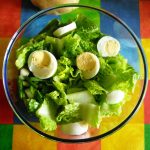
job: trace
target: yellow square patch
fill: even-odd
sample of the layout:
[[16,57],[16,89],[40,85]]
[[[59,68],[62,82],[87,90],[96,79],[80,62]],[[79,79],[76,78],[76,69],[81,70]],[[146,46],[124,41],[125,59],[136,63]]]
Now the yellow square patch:
[[[150,39],[142,39],[142,44],[146,57],[148,65],[149,68],[150,64]],[[150,68],[148,71],[148,77],[150,80]]]
[[109,136],[102,140],[101,141],[101,146],[102,150],[144,150],[144,124],[127,124],[121,129],[115,133]]
[[[141,81],[140,81],[136,83],[136,88],[135,86],[134,92],[132,96],[131,100],[126,103],[126,107],[123,107],[123,108],[125,112],[125,115],[130,109],[130,114],[131,112],[135,107],[136,103],[137,104],[142,88],[141,90],[143,82]],[[143,125],[144,121],[144,105],[142,104],[135,114],[134,116],[133,114],[133,116],[129,122],[130,123],[142,123]]]
[[45,138],[44,138],[33,131],[24,125],[14,125],[13,132],[13,139],[12,150],[24,150],[22,149],[27,150],[46,150],[50,149],[51,150],[56,150],[56,148],[57,150],[56,145],[57,147],[56,142],[51,141]]
[[136,113],[131,119],[129,122],[130,123],[136,123],[134,124],[138,123],[142,123],[140,124],[144,123],[144,105],[142,104],[139,109]]

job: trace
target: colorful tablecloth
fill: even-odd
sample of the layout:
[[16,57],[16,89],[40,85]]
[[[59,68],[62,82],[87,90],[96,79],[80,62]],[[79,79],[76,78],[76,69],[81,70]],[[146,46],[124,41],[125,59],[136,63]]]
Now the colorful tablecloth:
[[[149,84],[147,92],[143,103],[140,109],[130,122],[128,123],[121,129],[114,134],[108,137],[98,141],[84,144],[66,144],[54,142],[44,138],[35,133],[30,129],[24,125],[16,122],[17,119],[9,106],[4,93],[2,82],[2,73],[0,73],[0,150],[22,150],[20,149],[29,150],[69,150],[67,149],[74,150],[131,150],[150,150],[150,88]],[[80,0],[80,3],[93,5],[104,8],[108,10],[118,16],[128,24],[133,30],[140,39],[147,57],[148,64],[150,67],[150,0]],[[16,30],[22,23],[39,10],[32,5],[29,0],[0,0],[0,71],[2,70],[2,66],[3,58],[7,45],[11,37]],[[150,76],[150,70],[149,72],[149,78]]]

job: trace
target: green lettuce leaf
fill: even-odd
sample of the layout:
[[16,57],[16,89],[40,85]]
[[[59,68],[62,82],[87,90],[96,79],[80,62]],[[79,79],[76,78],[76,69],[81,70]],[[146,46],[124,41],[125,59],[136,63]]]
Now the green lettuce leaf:
[[117,89],[118,89],[122,90],[126,92],[131,91],[133,91],[137,80],[138,80],[139,77],[137,72],[135,72],[134,68],[128,64],[126,59],[122,56],[120,55],[115,56],[117,57],[113,57],[103,58],[101,57],[99,58],[101,67],[99,72],[97,76],[94,79],[99,82],[101,86],[105,88],[106,90],[111,91]]
[[26,106],[29,112],[35,112],[39,106],[39,103],[34,99],[26,99],[26,103],[25,101],[26,105]]
[[76,34],[72,35],[73,34],[68,34],[68,35],[62,38],[63,43],[63,47],[61,53],[60,51],[60,55],[62,55],[69,58],[75,59],[77,55],[81,54],[83,51],[80,47],[80,40],[81,40],[80,36]]
[[58,68],[56,73],[54,77],[53,78],[54,81],[59,81],[68,80],[70,76],[74,70],[71,65],[72,65],[72,61],[68,58],[63,56],[58,60]]
[[126,93],[131,92],[133,92],[137,81],[139,78],[139,76],[137,72],[134,72],[136,71],[132,68],[134,67],[128,66],[125,71],[119,73],[118,71],[118,75],[116,81],[110,88],[110,90],[119,89],[125,91]]
[[26,99],[25,90],[25,89],[23,85],[24,79],[21,78],[21,76],[19,76],[17,84],[18,86],[18,90],[19,98],[23,100],[25,97]]
[[102,120],[100,108],[100,106],[93,104],[81,104],[80,107],[80,113],[82,120],[83,120],[88,123],[91,127],[99,128],[101,120]]
[[55,91],[52,92],[46,95],[48,97],[54,101],[57,105],[65,105],[69,102],[67,102],[66,94],[65,93],[63,94],[55,90]]
[[61,39],[50,36],[46,36],[45,38],[44,45],[45,49],[46,49],[55,55],[56,59],[58,57],[60,52],[63,48],[63,40],[61,40]]
[[127,59],[126,59],[121,55],[120,54],[115,57],[107,57],[105,61],[106,61],[107,64],[111,67],[113,71],[117,73],[118,72],[122,72],[120,71],[126,70],[128,64],[127,63]]
[[38,108],[36,112],[36,116],[39,118],[40,124],[43,130],[47,131],[51,131],[56,130],[57,126],[56,119],[55,121],[56,117],[57,107],[55,103],[52,100],[45,98],[43,102],[39,108]]
[[17,58],[15,62],[16,67],[19,69],[21,69],[23,66],[24,68],[24,66],[27,62],[28,57],[30,53],[36,50],[39,50],[44,49],[44,40],[36,43],[31,44],[30,46],[30,43],[28,47],[28,45],[22,48],[23,49],[18,49],[17,52]]
[[87,40],[89,39],[83,39],[85,40],[81,39],[80,44],[81,49],[86,52],[90,52],[98,56],[99,54],[97,50],[97,44],[92,41]]
[[102,35],[100,32],[100,30],[99,26],[96,25],[98,24],[96,24],[85,16],[83,15],[78,15],[77,19],[76,20],[77,27],[76,32],[78,35],[79,33],[79,37],[80,35],[82,39],[87,39],[92,40],[100,38]]
[[119,116],[121,114],[122,110],[122,103],[114,104],[108,104],[106,101],[102,103],[101,106],[101,115],[104,117],[108,117],[116,115]]
[[67,66],[71,66],[72,64],[72,63],[71,59],[68,58],[64,56],[61,56],[59,60],[58,61],[59,64],[62,65]]
[[[66,84],[59,81],[54,81],[53,84],[55,86],[56,90],[58,90],[60,94],[59,93],[59,97],[58,100],[61,101],[56,103],[61,104],[63,105],[67,104],[67,101],[65,89],[67,88],[67,85]],[[56,93],[55,92],[55,94],[56,94]]]
[[93,80],[88,80],[84,82],[84,87],[87,88],[88,91],[93,95],[100,95],[107,92],[104,88],[100,86],[100,85],[97,81]]
[[94,103],[95,104],[96,103],[94,97],[89,91],[85,90],[84,91],[76,92],[69,94],[67,94],[67,98],[69,101],[70,102],[86,103]]
[[61,124],[70,123],[81,121],[81,115],[79,111],[80,107],[79,108],[79,103],[74,103],[66,105],[65,105],[63,109],[58,115],[56,119],[57,123]]
[[115,73],[114,72],[112,68],[106,61],[107,60],[101,57],[99,57],[100,64],[100,68],[99,72],[95,78],[93,79],[95,80],[104,88],[108,90],[109,90],[110,87],[116,82],[116,78],[117,78]]
[[[63,81],[63,80],[68,80],[71,74],[70,73],[73,72],[73,68],[71,67],[66,66],[65,68],[63,68],[64,70],[62,70],[61,72],[58,73],[53,78],[54,81]],[[58,69],[60,69],[59,66]],[[62,69],[62,68],[61,68]],[[59,70],[58,71],[59,71]]]

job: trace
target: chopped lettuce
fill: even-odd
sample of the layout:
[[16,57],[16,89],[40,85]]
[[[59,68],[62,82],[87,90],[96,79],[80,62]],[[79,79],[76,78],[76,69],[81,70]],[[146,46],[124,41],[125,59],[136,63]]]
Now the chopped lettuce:
[[65,95],[65,89],[67,86],[65,83],[61,82],[58,80],[57,81],[53,81],[53,84],[56,89],[61,93],[63,94],[64,93]]
[[[53,78],[54,81],[62,81],[62,80],[67,80],[70,75],[71,72],[73,71],[73,68],[71,67],[66,66],[63,70],[61,70],[62,71],[56,74]],[[58,68],[59,69],[59,68]],[[61,69],[62,69],[62,68]],[[59,71],[59,70],[58,71]]]
[[94,97],[90,92],[86,90],[87,91],[82,91],[69,94],[67,94],[67,98],[70,102],[74,101],[72,102],[85,103],[94,103],[95,104],[96,103]]
[[73,94],[71,93],[81,92],[85,90],[84,88],[72,87],[73,88],[70,88],[67,90],[67,94]]
[[102,117],[108,117],[116,115],[119,116],[121,114],[122,110],[122,103],[114,104],[108,104],[105,100],[101,105],[101,113]]
[[61,39],[50,36],[46,36],[45,39],[44,43],[44,47],[51,52],[56,56],[59,56],[59,54],[63,47],[63,41]]
[[63,109],[58,115],[56,119],[57,123],[61,124],[70,123],[81,121],[81,115],[79,111],[80,107],[80,104],[78,103],[74,103],[66,105],[65,105]]
[[86,39],[83,40],[83,38],[80,42],[80,46],[83,51],[90,52],[96,55],[100,55],[99,54],[97,50],[96,44],[91,41],[90,41]]
[[58,105],[66,105],[68,103],[67,100],[65,92],[64,94],[63,94],[57,91],[54,91],[46,95],[49,97]]
[[74,58],[78,55],[84,51],[80,48],[80,43],[81,39],[79,35],[77,34],[71,35],[73,34],[70,34],[62,38],[63,42],[63,46],[62,51],[58,51],[61,53],[59,54],[69,58]]
[[42,93],[38,90],[35,90],[34,97],[35,98],[37,102],[42,103],[43,101],[43,97],[44,97]]
[[68,79],[70,76],[70,75],[73,71],[74,70],[71,65],[72,65],[72,62],[69,58],[65,57],[61,57],[58,62],[58,66],[57,71],[54,77],[53,78],[54,81],[59,81]]
[[17,52],[17,58],[15,63],[17,68],[20,69],[27,63],[27,59],[30,53],[36,50],[39,50],[44,49],[44,42],[42,39],[42,41],[30,44],[25,47],[21,49],[18,49]]
[[41,117],[39,117],[40,124],[43,130],[46,131],[52,131],[56,130],[57,126],[56,122],[49,117],[47,116],[41,115]]
[[47,131],[51,131],[56,130],[57,126],[55,118],[56,116],[57,107],[55,103],[52,100],[45,98],[43,102],[36,112],[36,116],[39,118],[40,124],[43,130]]
[[92,21],[83,15],[79,15],[76,20],[77,27],[77,31],[76,29],[77,35],[78,33],[80,37],[81,35],[81,38],[86,39],[92,40],[100,38],[102,35],[99,31],[100,30],[98,26]]
[[56,119],[59,124],[63,124],[76,122],[84,120],[85,121],[92,127],[94,127],[98,128],[100,124],[101,120],[100,106],[93,104],[88,104],[82,103],[84,104],[75,103],[71,103],[73,104],[69,104],[64,107],[64,110],[59,113]]
[[25,94],[25,90],[23,84],[24,80],[20,77],[18,79],[18,91],[19,97],[20,99],[24,99],[26,97]]
[[80,107],[80,112],[81,118],[85,121],[92,127],[99,128],[101,120],[102,120],[100,106],[93,104],[88,103],[86,104],[81,104]]
[[136,81],[137,81],[139,76],[138,76],[137,72],[135,72],[134,68],[130,66],[127,62],[127,61],[123,56],[119,55],[115,56],[117,57],[102,58],[102,57],[99,58],[101,66],[101,68],[98,74],[95,78],[95,80],[102,84],[100,85],[109,91],[116,89],[120,89],[127,92],[133,90],[135,86]]
[[107,92],[104,88],[100,86],[100,85],[97,81],[93,80],[89,80],[84,82],[84,87],[87,88],[88,91],[93,95],[100,95]]
[[26,99],[26,107],[27,107],[29,112],[35,112],[39,106],[39,103],[34,99]]
[[68,58],[64,56],[61,56],[58,62],[59,63],[62,65],[67,66],[71,66],[72,65],[72,61]]

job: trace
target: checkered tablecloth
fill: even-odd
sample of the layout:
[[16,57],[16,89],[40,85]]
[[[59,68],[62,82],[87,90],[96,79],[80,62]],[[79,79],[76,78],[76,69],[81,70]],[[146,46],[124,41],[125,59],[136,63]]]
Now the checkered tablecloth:
[[[24,125],[19,122],[12,111],[6,99],[3,88],[2,81],[2,73],[0,73],[0,150],[22,150],[20,149],[29,150],[92,150],[150,150],[150,86],[149,84],[147,92],[143,103],[140,109],[132,119],[122,128],[118,131],[112,135],[108,137],[98,141],[89,143],[81,144],[66,144],[54,142],[40,136]],[[148,64],[150,67],[150,0],[80,0],[80,3],[85,4],[93,5],[98,7],[102,7],[118,16],[127,23],[140,39],[144,49],[147,59]],[[3,57],[7,46],[10,39],[13,34],[24,21],[28,19],[31,15],[35,14],[39,10],[33,6],[29,0],[0,0],[0,72],[2,69]],[[148,72],[149,76],[150,78],[150,72]]]

